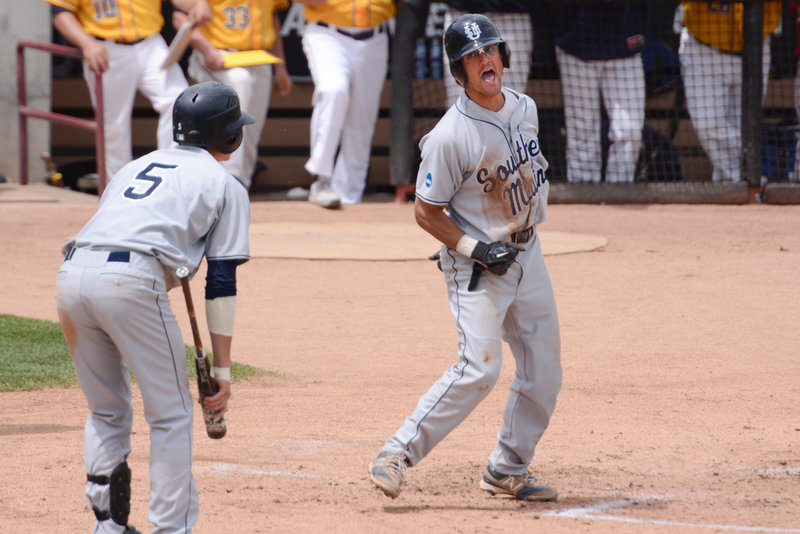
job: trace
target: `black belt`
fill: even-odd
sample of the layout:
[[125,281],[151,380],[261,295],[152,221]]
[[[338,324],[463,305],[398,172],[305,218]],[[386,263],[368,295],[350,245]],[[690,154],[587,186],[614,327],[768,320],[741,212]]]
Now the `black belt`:
[[[130,262],[130,251],[111,251],[108,253],[107,262],[119,262],[126,263]],[[72,247],[65,257],[65,261],[69,261],[72,257],[77,249],[77,247]]]
[[115,42],[113,43],[130,46],[138,44],[145,40],[142,37],[141,39],[137,39],[132,41],[123,41],[115,39],[105,39],[108,41]]
[[534,226],[529,227],[511,234],[508,241],[515,243],[527,243],[533,235],[534,231]]
[[317,21],[316,24],[323,27],[329,27],[342,34],[357,40],[364,40],[372,38],[375,35],[384,32],[384,23],[364,31],[352,32],[321,21]]

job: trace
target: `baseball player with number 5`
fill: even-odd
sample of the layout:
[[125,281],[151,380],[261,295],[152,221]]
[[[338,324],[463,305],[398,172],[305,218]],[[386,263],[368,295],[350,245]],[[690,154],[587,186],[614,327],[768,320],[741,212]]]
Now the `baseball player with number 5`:
[[198,492],[192,473],[193,409],[181,332],[166,291],[179,284],[176,269],[186,266],[192,275],[206,256],[206,312],[214,359],[211,371],[219,386],[218,394],[204,398],[203,407],[221,418],[227,410],[230,393],[231,346],[235,313],[236,267],[249,259],[249,201],[246,189],[220,165],[241,143],[244,125],[254,123],[253,117],[241,112],[235,90],[215,81],[187,87],[176,99],[173,112],[174,138],[179,147],[154,151],[126,165],[112,178],[102,196],[98,211],[80,232],[63,246],[65,260],[57,275],[56,298],[59,318],[90,413],[85,426],[84,454],[87,479],[86,495],[96,518],[94,533],[138,533],[128,522],[132,475],[127,463],[133,415],[129,370],[133,372],[142,395],[145,417],[150,427],[150,482],[149,519],[155,526],[153,533],[190,533],[199,515]]
[[416,185],[415,217],[419,225],[443,243],[439,256],[459,337],[459,362],[446,371],[420,399],[415,410],[387,441],[369,467],[369,477],[378,488],[393,498],[399,495],[407,467],[416,465],[486,397],[500,376],[503,339],[509,345],[517,366],[496,444],[478,487],[492,494],[507,494],[522,500],[555,501],[558,492],[539,483],[527,473],[536,446],[548,425],[561,385],[560,338],[555,299],[535,226],[545,219],[549,183],[545,174],[548,164],[539,147],[537,106],[530,97],[502,86],[503,69],[508,67],[511,51],[489,19],[482,15],[470,14],[457,18],[445,31],[445,47],[453,75],[466,90],[433,129],[421,141],[422,159]]

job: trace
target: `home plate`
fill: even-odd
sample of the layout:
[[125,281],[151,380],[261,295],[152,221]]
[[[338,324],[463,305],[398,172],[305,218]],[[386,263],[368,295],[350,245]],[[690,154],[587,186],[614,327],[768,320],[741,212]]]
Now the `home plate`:
[[[250,238],[251,256],[257,258],[277,258],[294,259],[398,261],[411,260],[424,260],[439,249],[440,245],[434,238],[415,225],[399,223],[301,223],[287,222],[283,223],[251,223],[250,228]],[[607,244],[607,239],[601,236],[544,231],[539,233],[542,240],[544,254],[549,255],[591,251],[601,248]]]

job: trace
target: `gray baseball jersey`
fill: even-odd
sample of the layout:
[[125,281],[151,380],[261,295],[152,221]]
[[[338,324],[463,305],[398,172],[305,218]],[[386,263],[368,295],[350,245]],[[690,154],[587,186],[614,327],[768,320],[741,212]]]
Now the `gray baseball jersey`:
[[505,104],[501,112],[493,112],[474,104],[463,92],[457,102],[421,141],[422,161],[417,178],[416,195],[427,203],[446,206],[451,217],[460,228],[477,239],[490,242],[508,239],[509,234],[545,220],[548,188],[545,172],[549,165],[541,151],[538,140],[539,121],[536,106],[532,98],[504,87]]
[[440,262],[448,290],[451,311],[457,322],[459,361],[447,370],[419,400],[416,409],[382,447],[387,452],[405,455],[410,466],[418,463],[488,395],[501,373],[502,342],[507,341],[517,366],[503,415],[503,421],[489,464],[494,470],[507,475],[524,475],[552,414],[561,385],[560,340],[556,303],[535,226],[545,218],[549,186],[545,174],[548,165],[538,143],[538,117],[533,99],[504,87],[505,105],[498,113],[478,106],[464,94],[421,142],[422,160],[416,186],[418,201],[442,206],[457,225],[474,238],[487,242],[509,240],[510,234],[527,228],[519,242],[526,244],[504,276],[481,272],[478,285],[470,287],[476,271],[474,260],[446,246],[441,247]]
[[247,193],[205,149],[191,147],[180,147],[153,152],[124,167],[111,181],[101,200],[98,211],[76,237],[64,245],[62,251],[65,255],[72,247],[83,247],[130,250],[153,256],[161,262],[171,274],[178,266],[187,266],[194,273],[204,256],[211,260],[248,260],[249,256],[248,226],[249,222],[249,202]]
[[[148,516],[159,532],[189,531],[198,518],[198,490],[191,476],[192,424],[193,401],[189,386],[183,339],[167,291],[176,267],[186,265],[194,272],[205,254],[207,259],[248,261],[249,202],[247,192],[206,150],[189,146],[156,151],[125,165],[106,187],[97,212],[76,237],[64,245],[65,260],[57,276],[56,297],[59,319],[72,355],[77,377],[90,409],[85,432],[85,468],[90,477],[85,493],[93,509],[107,512],[111,507],[110,484],[97,483],[97,476],[111,473],[131,452],[130,431],[133,419],[129,370],[133,372],[142,395],[144,414],[150,426],[150,498]],[[120,526],[99,516],[94,532],[116,532]]]

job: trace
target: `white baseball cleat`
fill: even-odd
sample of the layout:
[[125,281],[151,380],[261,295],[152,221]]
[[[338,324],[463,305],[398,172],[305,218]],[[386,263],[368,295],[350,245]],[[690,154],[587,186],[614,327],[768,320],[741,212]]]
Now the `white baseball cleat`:
[[341,200],[331,187],[331,178],[326,178],[316,177],[316,180],[311,184],[308,198],[310,202],[312,202],[329,209],[338,209],[341,205]]

